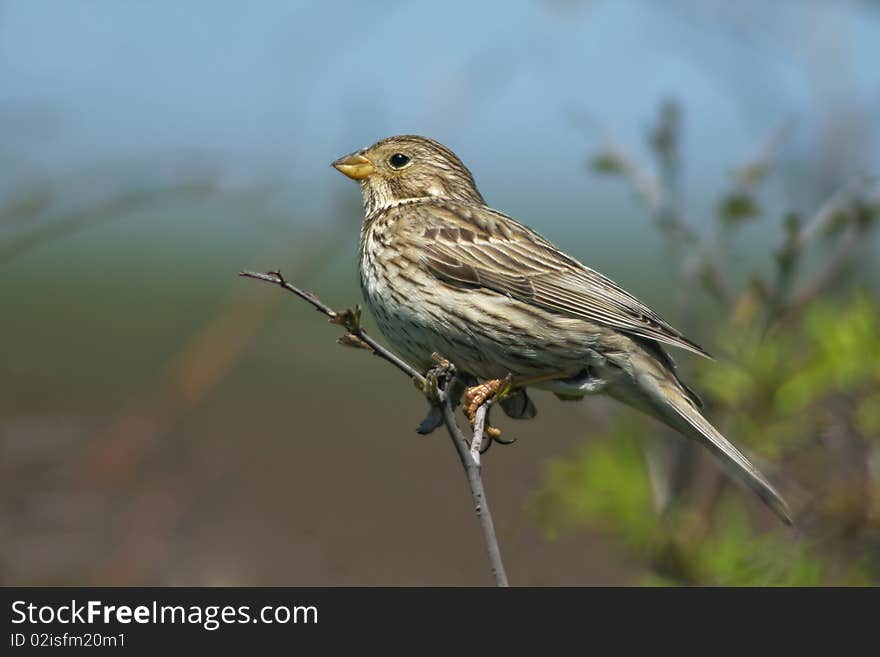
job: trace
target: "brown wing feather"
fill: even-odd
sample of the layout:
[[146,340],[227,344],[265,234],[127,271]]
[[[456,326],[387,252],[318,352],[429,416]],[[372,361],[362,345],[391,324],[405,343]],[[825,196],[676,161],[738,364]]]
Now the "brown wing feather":
[[564,254],[544,238],[511,218],[487,208],[444,202],[422,204],[417,210],[425,226],[423,251],[425,264],[438,277],[460,284],[485,287],[543,308],[589,321],[680,348],[711,358],[708,353],[671,326],[644,304],[606,277]]

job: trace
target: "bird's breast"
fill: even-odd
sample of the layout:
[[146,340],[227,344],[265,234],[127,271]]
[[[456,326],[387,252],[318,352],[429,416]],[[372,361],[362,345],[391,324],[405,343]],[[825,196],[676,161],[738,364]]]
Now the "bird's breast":
[[598,329],[579,320],[550,313],[489,289],[457,286],[435,277],[420,259],[420,245],[393,231],[378,230],[375,223],[363,230],[360,254],[360,280],[364,299],[379,328],[390,345],[402,358],[419,368],[431,367],[431,353],[438,352],[462,369],[480,378],[499,378],[507,374],[528,375],[557,370],[562,377],[574,375],[588,363]]

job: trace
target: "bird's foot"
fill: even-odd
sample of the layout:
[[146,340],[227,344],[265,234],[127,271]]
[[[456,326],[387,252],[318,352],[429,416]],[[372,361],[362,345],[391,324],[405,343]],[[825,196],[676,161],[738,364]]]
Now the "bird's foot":
[[[477,411],[484,403],[497,401],[503,398],[513,390],[512,378],[509,374],[506,378],[490,380],[466,389],[464,394],[465,412],[473,429],[475,424]],[[501,430],[496,427],[485,426],[484,434],[491,439],[500,441]]]
[[452,363],[435,352],[432,357],[436,365],[425,373],[424,379],[415,381],[416,385],[428,399],[430,405],[428,414],[416,430],[420,434],[427,435],[443,424],[443,414],[442,407],[447,397],[456,401],[461,395],[463,385],[457,376],[456,369]]
[[503,379],[493,379],[468,388],[465,392],[465,411],[469,419],[473,422],[477,409],[490,398],[494,396],[500,389]]
[[432,357],[436,365],[426,372],[423,380],[415,380],[416,386],[422,391],[432,404],[438,405],[442,403],[443,397],[446,394],[448,385],[455,379],[456,371],[455,367],[452,363],[435,352]]

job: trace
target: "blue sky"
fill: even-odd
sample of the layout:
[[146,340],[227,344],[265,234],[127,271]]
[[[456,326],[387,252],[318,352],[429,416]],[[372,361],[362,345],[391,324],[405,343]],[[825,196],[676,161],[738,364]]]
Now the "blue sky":
[[[823,157],[830,137],[846,152],[833,165],[841,178],[856,172],[877,173],[880,166],[880,12],[857,2],[588,1],[450,2],[259,2],[95,0],[6,0],[0,3],[0,119],[4,134],[4,156],[12,155],[18,175],[71,170],[111,160],[209,161],[235,181],[271,179],[303,193],[305,207],[320,210],[346,186],[327,166],[333,158],[392,133],[423,133],[447,143],[471,166],[489,202],[511,211],[535,211],[549,195],[573,207],[608,192],[584,176],[583,161],[608,135],[635,152],[660,99],[678,98],[687,110],[686,160],[693,195],[722,184],[736,160],[748,156],[771,129],[788,118],[796,121],[788,151],[793,159]],[[535,182],[541,194],[526,191]],[[837,120],[844,128],[828,129]]]

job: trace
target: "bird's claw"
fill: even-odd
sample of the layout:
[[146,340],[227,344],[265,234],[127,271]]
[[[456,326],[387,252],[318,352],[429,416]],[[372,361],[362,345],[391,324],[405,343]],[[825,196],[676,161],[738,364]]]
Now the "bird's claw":
[[465,392],[465,408],[468,418],[473,422],[477,409],[487,401],[496,402],[508,395],[513,389],[513,383],[512,376],[509,375],[502,379],[493,379],[471,387],[467,388]]
[[[503,379],[490,380],[466,389],[464,394],[465,406],[465,412],[473,429],[475,423],[477,410],[487,402],[493,403],[503,398],[513,390],[512,376],[509,375]],[[484,434],[488,439],[486,449],[494,439],[503,444],[511,444],[513,440],[501,440],[501,429],[487,425],[484,429]]]
[[456,370],[453,364],[436,353],[431,356],[438,365],[428,370],[422,380],[415,379],[415,384],[423,393],[433,405],[441,405],[448,392],[451,383],[455,380]]
[[437,365],[427,371],[423,379],[414,379],[415,386],[427,397],[430,407],[427,415],[415,431],[426,436],[443,424],[443,414],[442,407],[447,398],[457,400],[460,395],[461,385],[456,376],[456,370],[453,364],[435,352],[431,357]]
[[[510,374],[503,379],[492,380],[463,389],[466,384],[452,363],[435,352],[432,356],[436,366],[428,370],[423,378],[414,380],[415,385],[426,397],[431,405],[428,414],[418,427],[417,432],[424,435],[431,433],[443,423],[442,405],[450,400],[456,407],[463,391],[465,413],[473,430],[477,411],[485,403],[498,401],[508,395],[515,388]],[[486,451],[495,440],[504,445],[513,443],[515,439],[501,439],[501,429],[489,425],[487,417],[483,431],[484,443],[481,453]]]

